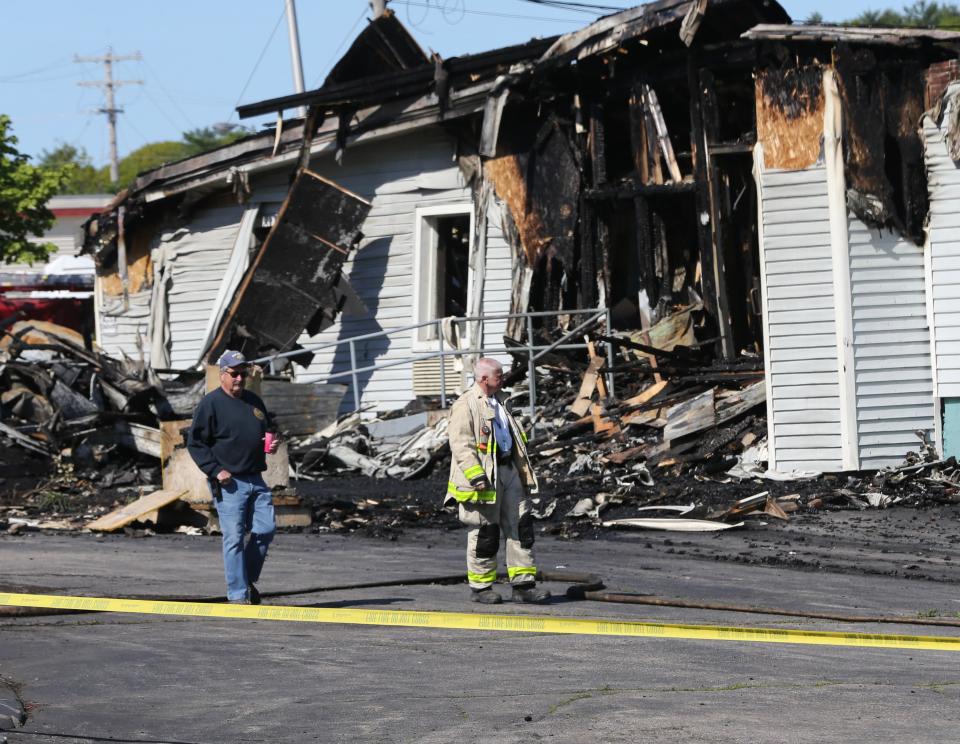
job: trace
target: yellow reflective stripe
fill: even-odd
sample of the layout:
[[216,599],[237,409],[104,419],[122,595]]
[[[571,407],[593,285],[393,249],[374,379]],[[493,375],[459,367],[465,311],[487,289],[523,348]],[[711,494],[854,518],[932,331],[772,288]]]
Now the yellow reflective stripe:
[[464,472],[465,477],[470,480],[477,476],[485,474],[482,466],[478,465],[474,465],[466,469]]
[[527,443],[528,439],[527,435],[522,431],[520,431],[520,433],[521,439],[523,443]]
[[482,502],[496,502],[496,490],[460,490],[451,480],[448,484],[448,489],[447,493],[452,496],[459,502],[477,501]]
[[496,579],[497,574],[496,569],[492,570],[482,574],[473,573],[468,571],[467,576],[469,582],[478,583],[493,583]]
[[508,567],[507,571],[509,579],[512,579],[517,576],[528,575],[535,576],[537,572],[536,567]]

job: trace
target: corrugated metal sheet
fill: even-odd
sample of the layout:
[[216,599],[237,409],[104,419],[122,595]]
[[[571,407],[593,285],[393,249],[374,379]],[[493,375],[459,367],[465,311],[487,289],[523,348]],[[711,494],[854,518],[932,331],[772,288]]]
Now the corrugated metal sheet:
[[929,312],[932,324],[931,332],[934,344],[936,395],[941,398],[960,397],[960,213],[957,209],[957,201],[960,196],[960,170],[949,156],[946,143],[940,130],[930,118],[924,118],[923,132],[925,141],[930,201],[930,213],[928,227]]
[[848,222],[857,426],[857,443],[861,468],[872,468],[901,463],[907,451],[916,451],[920,443],[915,430],[933,431],[934,413],[929,336],[927,325],[923,250],[893,232],[872,230],[854,217]]
[[769,387],[768,408],[771,454],[778,470],[805,469],[836,470],[842,468],[839,379],[828,189],[826,167],[819,166],[800,171],[761,171],[762,277],[765,298],[764,323],[768,347],[765,361]]
[[[313,338],[302,336],[300,343],[306,345],[337,341],[384,330],[397,329],[413,323],[413,258],[416,209],[424,207],[471,202],[471,191],[464,186],[454,159],[454,142],[439,130],[419,131],[403,137],[348,148],[339,167],[329,155],[310,164],[313,170],[372,201],[372,209],[362,229],[365,236],[358,251],[348,259],[344,271],[357,294],[369,310],[369,316],[342,316],[339,322]],[[499,209],[492,208],[488,232],[487,276],[484,313],[505,313],[509,311],[510,251],[499,229]],[[405,406],[412,398],[414,385],[412,365],[406,364],[360,375],[362,402],[387,411]],[[413,332],[399,332],[388,337],[356,342],[357,366],[377,364],[412,357]],[[350,371],[350,355],[346,344],[337,350],[320,350],[308,370],[297,374],[298,381],[322,379],[326,374]],[[353,406],[353,391],[348,389],[343,405],[347,410]],[[267,193],[269,183],[254,183],[255,194]],[[504,331],[491,325],[484,333],[492,337]],[[334,380],[351,385],[349,375]]]

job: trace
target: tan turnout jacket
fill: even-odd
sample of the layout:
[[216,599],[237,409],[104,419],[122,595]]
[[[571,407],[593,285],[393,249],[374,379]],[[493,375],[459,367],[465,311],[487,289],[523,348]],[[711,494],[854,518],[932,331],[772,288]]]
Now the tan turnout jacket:
[[[452,406],[448,430],[452,459],[446,501],[492,503],[496,501],[497,466],[496,457],[497,446],[493,428],[494,411],[479,385],[475,384],[462,394]],[[526,449],[526,435],[522,432],[507,405],[505,396],[502,392],[496,394],[497,400],[504,406],[513,442],[512,453],[521,481],[528,493],[538,493],[538,484]],[[469,480],[484,473],[492,486],[491,490],[475,490]]]

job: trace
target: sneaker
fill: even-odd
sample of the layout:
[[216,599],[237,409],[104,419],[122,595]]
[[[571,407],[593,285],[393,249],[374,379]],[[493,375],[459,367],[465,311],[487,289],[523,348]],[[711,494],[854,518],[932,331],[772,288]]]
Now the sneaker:
[[483,589],[481,590],[471,590],[471,601],[474,602],[484,604],[499,604],[503,602],[502,597],[491,589]]
[[261,596],[258,590],[254,584],[250,584],[248,590],[249,600],[249,604],[254,605],[261,605]]
[[534,583],[527,583],[529,584],[514,585],[512,589],[511,601],[523,603],[545,603],[549,601],[551,597],[551,593],[547,590],[543,589],[538,589]]

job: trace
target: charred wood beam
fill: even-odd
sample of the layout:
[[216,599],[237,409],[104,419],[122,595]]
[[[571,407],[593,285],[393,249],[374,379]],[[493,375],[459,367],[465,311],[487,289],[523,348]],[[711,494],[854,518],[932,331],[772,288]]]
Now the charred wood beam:
[[635,172],[639,178],[641,184],[648,184],[650,180],[650,166],[647,154],[648,150],[647,135],[641,89],[638,83],[631,90],[628,105],[630,126],[631,146]]
[[[326,86],[315,90],[285,96],[237,107],[238,114],[241,118],[274,113],[307,105],[332,106],[344,103],[362,104],[366,102],[376,103],[418,92],[426,92],[434,86],[437,72],[434,61],[429,61],[421,65],[407,70],[366,77],[356,81]],[[535,59],[552,44],[557,37],[551,37],[485,53],[451,58],[443,62],[450,85],[455,87],[459,82],[470,82],[472,76],[492,77],[501,69],[505,70],[514,63]]]
[[[668,51],[658,50],[656,54],[645,58],[632,54],[631,57],[643,73],[638,74],[624,68],[625,60],[620,61],[621,66],[616,77],[605,82],[605,90],[608,95],[629,94],[635,89],[638,79],[660,87],[686,83],[687,77],[686,63],[691,51],[685,50]],[[755,68],[758,58],[758,45],[753,42],[723,42],[719,44],[695,48],[701,66],[716,71],[733,71],[746,73],[748,78]]]
[[702,142],[707,166],[706,174],[710,198],[712,234],[712,246],[714,253],[714,267],[717,279],[716,287],[719,312],[717,319],[721,335],[721,343],[725,359],[731,361],[736,358],[737,346],[734,334],[728,295],[728,284],[726,272],[725,246],[728,240],[728,232],[734,227],[728,200],[724,198],[724,185],[717,163],[710,158],[710,144],[719,140],[721,114],[714,75],[709,69],[701,68],[699,78],[698,94],[701,107],[701,120],[704,130],[704,140],[697,140],[698,148]]
[[592,173],[592,184],[597,185],[607,183],[606,170],[605,132],[603,118],[603,107],[599,104],[591,104],[589,108],[589,145]]
[[687,347],[675,347],[673,351],[668,351],[619,336],[606,335],[608,336],[599,336],[599,341],[619,347],[632,349],[677,363],[686,363],[694,366],[698,366],[702,357]]
[[616,199],[632,200],[636,197],[668,196],[692,193],[697,187],[696,182],[686,181],[679,183],[655,184],[645,184],[631,180],[631,181],[612,184],[597,188],[587,189],[585,195],[587,199],[596,201]]
[[707,153],[707,138],[703,118],[700,73],[696,50],[691,49],[687,59],[687,65],[691,130],[691,140],[693,144],[696,215],[696,220],[701,268],[701,284],[704,302],[719,331],[718,354],[731,361],[735,356],[735,352],[729,315],[722,259],[717,233],[717,216],[714,209],[711,188],[710,166]]
[[755,135],[743,139],[745,140],[740,142],[716,143],[711,143],[708,148],[710,156],[741,155],[751,155],[755,147],[756,141]]
[[654,234],[651,221],[651,212],[649,203],[644,196],[636,196],[633,201],[635,221],[635,236],[639,273],[639,282],[642,289],[646,294],[648,307],[654,307],[659,299],[658,293],[659,282],[655,271],[654,242]]
[[585,195],[581,193],[581,201],[580,210],[581,218],[579,236],[579,271],[580,277],[578,285],[580,296],[580,307],[596,307],[598,303],[597,268],[598,264],[597,245],[595,238],[596,211]]
[[688,375],[692,370],[681,368],[659,366],[653,367],[645,363],[637,363],[628,368],[620,367],[607,370],[613,374],[631,373],[631,375],[646,374],[651,375],[657,373],[675,382],[704,384],[709,383],[725,383],[747,381],[755,381],[765,376],[762,370],[702,372]]

